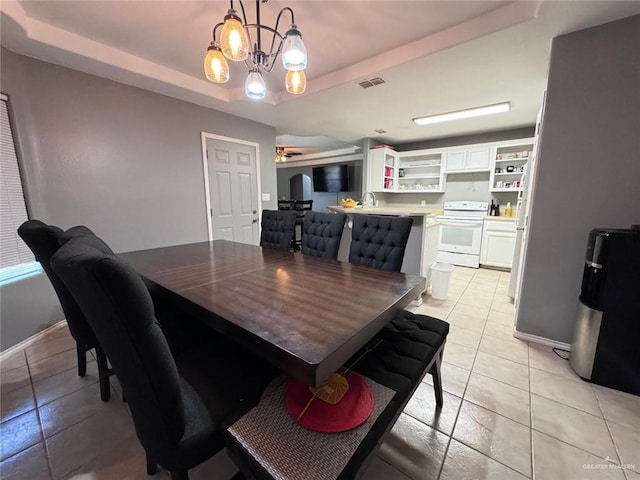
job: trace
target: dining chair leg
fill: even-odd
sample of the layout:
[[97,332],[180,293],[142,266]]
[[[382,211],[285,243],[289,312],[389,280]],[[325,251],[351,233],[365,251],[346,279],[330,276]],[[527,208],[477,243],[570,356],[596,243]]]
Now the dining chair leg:
[[101,400],[105,402],[110,399],[110,387],[109,378],[112,373],[108,365],[108,361],[104,352],[99,345],[95,347],[96,355],[96,359],[98,367],[98,371],[100,390]]
[[186,470],[180,470],[178,471],[172,471],[171,474],[171,480],[188,480],[189,476],[188,475],[188,471]]
[[151,476],[156,474],[158,469],[157,463],[151,459],[149,455],[147,453],[146,458],[146,463],[147,475]]
[[86,352],[86,348],[78,342],[76,342],[77,355],[78,367],[78,376],[82,377],[86,375],[87,367]]
[[432,376],[433,380],[433,384],[436,402],[438,408],[442,407],[443,403],[443,394],[441,378],[441,363],[442,361],[443,347],[438,355],[437,353],[434,360],[434,362],[429,372]]

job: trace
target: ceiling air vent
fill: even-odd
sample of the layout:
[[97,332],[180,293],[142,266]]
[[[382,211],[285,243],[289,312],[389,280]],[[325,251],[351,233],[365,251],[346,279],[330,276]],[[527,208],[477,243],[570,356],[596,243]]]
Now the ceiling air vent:
[[384,79],[383,78],[378,76],[379,77],[375,77],[368,79],[364,80],[358,83],[362,88],[368,88],[372,87],[386,83]]

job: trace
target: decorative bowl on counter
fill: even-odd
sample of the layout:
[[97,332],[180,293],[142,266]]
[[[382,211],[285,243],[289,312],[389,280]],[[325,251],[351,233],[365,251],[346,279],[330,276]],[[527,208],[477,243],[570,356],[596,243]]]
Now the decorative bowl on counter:
[[348,199],[342,199],[341,202],[341,206],[345,208],[353,208],[357,206],[358,202],[350,198],[346,198]]

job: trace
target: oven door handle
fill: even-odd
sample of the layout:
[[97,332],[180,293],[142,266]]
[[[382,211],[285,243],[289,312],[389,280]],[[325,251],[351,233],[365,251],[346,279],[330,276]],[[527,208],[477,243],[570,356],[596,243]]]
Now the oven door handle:
[[465,226],[474,227],[481,226],[483,225],[483,221],[476,222],[454,221],[439,221],[440,224],[444,226],[465,227]]

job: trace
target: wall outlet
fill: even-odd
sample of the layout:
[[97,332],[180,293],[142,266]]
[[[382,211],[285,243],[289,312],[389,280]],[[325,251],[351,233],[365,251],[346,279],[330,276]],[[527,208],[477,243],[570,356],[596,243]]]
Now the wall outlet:
[[261,193],[262,201],[270,201],[270,193]]

